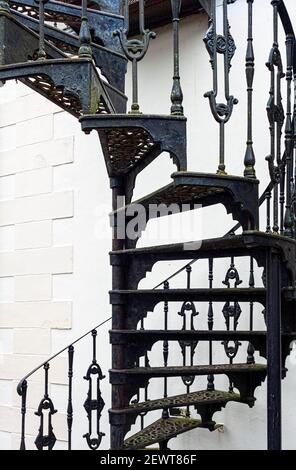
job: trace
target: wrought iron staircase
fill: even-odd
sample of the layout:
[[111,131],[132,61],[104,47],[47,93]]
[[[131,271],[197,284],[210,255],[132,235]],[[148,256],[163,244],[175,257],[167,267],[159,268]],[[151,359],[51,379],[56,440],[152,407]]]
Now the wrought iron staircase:
[[[246,63],[248,124],[243,176],[227,174],[225,150],[225,129],[238,102],[230,93],[230,69],[236,46],[229,27],[228,7],[237,0],[223,0],[223,34],[217,34],[216,1],[212,1],[209,28],[204,40],[212,68],[212,90],[206,94],[214,118],[219,125],[220,139],[218,168],[216,174],[187,171],[186,130],[179,67],[179,25],[181,0],[171,0],[173,29],[174,65],[170,115],[147,115],[140,112],[138,85],[138,64],[144,57],[155,34],[145,28],[144,1],[139,0],[139,38],[129,36],[129,1],[95,2],[96,9],[88,9],[86,0],[80,6],[54,1],[15,0],[8,3],[2,1],[0,9],[1,53],[0,81],[18,79],[78,118],[84,132],[97,131],[102,146],[112,193],[113,246],[110,255],[113,277],[110,299],[112,307],[112,328],[109,335],[112,348],[112,366],[109,377],[112,388],[112,406],[109,411],[112,449],[141,449],[157,443],[161,449],[167,449],[170,439],[193,429],[205,428],[212,432],[222,426],[214,421],[213,416],[231,401],[254,407],[255,391],[267,377],[268,449],[281,449],[281,381],[287,373],[285,366],[291,343],[296,337],[295,295],[296,267],[295,116],[292,99],[292,85],[296,74],[295,34],[283,0],[272,0],[274,19],[273,30],[274,40],[267,66],[270,72],[271,84],[267,110],[270,128],[270,154],[268,160],[270,182],[260,199],[256,180],[252,119],[255,60],[253,46],[253,0],[246,0],[248,29]],[[86,336],[92,335],[93,360],[85,376],[90,388],[84,405],[90,426],[84,436],[90,449],[99,449],[103,435],[98,424],[104,405],[100,388],[103,375],[97,361],[96,343],[97,327],[26,376],[17,387],[22,399],[22,427],[21,448],[25,450],[28,380],[40,368],[44,369],[44,395],[39,406],[40,428],[35,442],[38,449],[53,449],[56,441],[53,427],[55,410],[49,391],[49,369],[52,359],[68,348],[68,373],[69,389],[67,409],[68,449],[72,449],[73,405],[73,371],[74,345]],[[223,238],[143,248],[136,248],[149,220],[183,211],[195,210],[197,206],[213,206],[221,203],[239,224]],[[136,201],[132,198],[137,176],[153,161],[161,156],[162,152],[169,152],[177,169],[170,184]],[[139,284],[158,262],[186,259],[186,265],[153,289],[139,289]],[[132,109],[127,114],[124,81],[127,59],[132,63]],[[208,264],[207,285],[194,286],[193,267],[204,259]],[[221,260],[231,259],[222,283],[216,284],[214,266]],[[218,85],[220,81],[218,55],[222,55],[224,72],[224,103],[218,103]],[[286,38],[286,73],[279,47],[279,22],[283,26]],[[143,212],[138,228],[131,237],[126,229],[140,206]],[[236,263],[242,259],[249,264],[249,277],[243,286]],[[200,344],[207,347],[207,363],[200,363],[196,353]],[[287,102],[284,109],[281,91],[284,76],[287,84]],[[177,376],[184,387],[183,393],[176,394],[175,382],[169,380]],[[257,328],[258,307],[264,314],[264,328]],[[266,227],[262,226],[259,209],[266,206]],[[255,283],[255,271],[263,273],[261,286]],[[155,355],[151,354],[158,343],[163,345],[162,354]],[[216,310],[220,310],[227,329],[222,329]],[[140,421],[140,430],[127,436],[133,426]],[[171,310],[177,311],[180,324],[172,320]],[[22,47],[14,47],[11,37],[18,37]],[[48,427],[44,427],[44,413],[49,410]],[[175,364],[176,350],[181,351],[181,361]],[[220,376],[228,381],[225,390],[221,385]],[[68,25],[66,31],[51,22]],[[163,305],[163,317],[159,319],[159,305]],[[177,281],[185,276],[184,289]],[[160,411],[154,422],[148,417]],[[221,364],[221,347],[226,359]],[[202,316],[196,306],[207,311]],[[204,386],[199,391],[196,378]],[[234,234],[239,226],[243,234]],[[259,355],[267,360],[256,362]],[[242,316],[244,328],[238,327]],[[174,360],[170,364],[170,350]]]

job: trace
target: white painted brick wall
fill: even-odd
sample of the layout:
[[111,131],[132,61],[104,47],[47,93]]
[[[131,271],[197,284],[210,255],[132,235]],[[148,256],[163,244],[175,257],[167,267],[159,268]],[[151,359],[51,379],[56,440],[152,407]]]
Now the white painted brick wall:
[[[20,399],[16,391],[17,384],[23,376],[55,352],[52,348],[52,331],[71,330],[73,305],[72,298],[68,291],[56,300],[53,295],[53,276],[60,275],[70,280],[73,275],[73,236],[74,196],[71,182],[73,178],[74,142],[73,123],[64,130],[60,127],[64,114],[55,105],[23,85],[9,84],[0,90],[0,449],[19,449],[20,415],[19,411]],[[27,405],[28,409],[27,431],[29,435],[28,448],[35,448],[34,442],[38,429],[38,419],[34,413],[44,392],[43,373],[41,369],[30,382]],[[67,378],[67,357],[60,357],[53,361],[50,373],[50,383],[63,387]],[[65,448],[66,428],[66,414],[58,413],[54,417],[57,448]]]
[[53,166],[63,165],[63,164],[73,162],[73,150],[74,140],[72,136],[33,144],[22,147],[6,150],[1,139],[1,133],[2,129],[0,129],[0,176],[14,174],[19,172]]
[[[22,249],[39,248],[51,246],[52,242],[52,228],[53,220],[46,220],[44,221],[33,222],[18,224],[15,225],[15,250]],[[1,245],[1,227],[0,229],[0,247]]]
[[0,329],[21,327],[39,328],[45,328],[66,329],[71,328],[72,302],[8,302],[8,303],[0,302]]
[[73,216],[73,195],[71,191],[67,192],[60,192],[48,194],[44,194],[9,200],[0,202],[0,226],[32,221],[36,221],[50,219],[55,219]]
[[16,124],[15,132],[16,136],[15,143],[16,141],[16,147],[20,147],[31,144],[44,141],[50,140],[53,136],[53,118],[52,114],[44,116],[33,119],[22,121]]
[[50,193],[52,190],[52,168],[48,167],[40,169],[22,172],[17,174],[15,178],[15,197],[20,197],[29,196],[37,194]]
[[15,276],[15,301],[34,301],[51,300],[52,296],[52,276],[49,274],[35,274],[37,275]]
[[19,328],[14,330],[14,335],[13,352],[16,354],[44,354],[50,356],[51,348],[51,334],[50,329],[46,328],[41,329],[41,328],[28,329],[26,328]]

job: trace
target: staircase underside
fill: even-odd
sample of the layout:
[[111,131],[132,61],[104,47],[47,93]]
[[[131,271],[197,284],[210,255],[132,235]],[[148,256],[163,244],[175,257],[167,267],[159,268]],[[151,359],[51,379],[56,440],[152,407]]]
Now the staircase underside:
[[[80,120],[82,126],[82,130],[87,133],[93,130],[98,130],[102,146],[109,176],[114,177],[123,177],[132,172],[136,174],[141,171],[157,157],[163,152],[168,152],[179,170],[186,169],[187,160],[186,157],[186,119],[182,116],[163,115],[125,114],[126,115],[106,116],[102,117],[96,116],[83,116]],[[133,189],[133,187],[126,190],[128,191]]]

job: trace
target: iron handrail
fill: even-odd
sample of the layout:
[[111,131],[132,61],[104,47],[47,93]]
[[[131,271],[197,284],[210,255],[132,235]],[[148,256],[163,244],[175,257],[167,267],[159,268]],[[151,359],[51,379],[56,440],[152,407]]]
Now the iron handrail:
[[50,362],[62,353],[69,349],[70,347],[79,342],[84,338],[89,335],[94,331],[95,331],[108,322],[113,318],[109,316],[109,318],[105,320],[98,325],[93,328],[69,344],[61,350],[39,365],[21,379],[17,386],[17,391],[20,396],[22,396],[23,390],[23,385],[27,380],[27,379],[40,369]]

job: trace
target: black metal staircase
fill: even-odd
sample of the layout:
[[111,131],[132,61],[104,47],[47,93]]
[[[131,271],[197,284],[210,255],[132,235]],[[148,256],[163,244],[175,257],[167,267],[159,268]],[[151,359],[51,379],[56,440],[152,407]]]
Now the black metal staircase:
[[[209,28],[204,40],[210,59],[213,76],[212,90],[206,93],[213,116],[219,126],[220,139],[218,168],[216,174],[187,171],[186,142],[186,119],[183,114],[183,99],[179,70],[179,17],[181,0],[171,0],[173,28],[174,65],[170,115],[148,115],[140,113],[137,68],[155,35],[145,28],[143,0],[139,0],[139,38],[129,37],[129,1],[95,2],[97,9],[88,9],[86,0],[80,6],[54,1],[15,0],[8,3],[2,1],[0,9],[1,53],[0,81],[18,79],[80,119],[83,132],[97,131],[102,146],[112,193],[113,246],[110,256],[113,274],[113,283],[110,298],[112,309],[112,328],[110,334],[112,349],[112,368],[109,375],[112,388],[112,405],[110,413],[111,449],[141,449],[158,442],[160,449],[167,449],[170,439],[192,429],[205,428],[213,432],[220,427],[212,416],[232,401],[253,407],[255,403],[255,391],[267,377],[268,449],[281,449],[281,381],[287,373],[285,366],[291,343],[296,338],[295,295],[296,267],[295,114],[292,91],[296,71],[295,34],[283,0],[271,1],[274,17],[273,32],[274,40],[267,65],[272,79],[267,110],[270,128],[270,154],[267,158],[271,182],[260,198],[256,176],[252,126],[254,63],[253,38],[253,0],[246,0],[248,29],[246,63],[248,117],[247,140],[243,175],[228,175],[225,148],[225,128],[238,102],[230,92],[230,68],[236,48],[228,20],[228,8],[235,0],[223,0],[223,34],[217,34],[216,2],[212,1]],[[221,203],[239,224],[223,238],[142,248],[136,246],[150,219]],[[93,340],[93,360],[86,376],[90,388],[85,405],[90,427],[85,437],[90,449],[98,449],[103,435],[98,427],[103,405],[99,384],[103,376],[96,359],[96,328],[90,332]],[[132,199],[137,175],[159,156],[168,151],[176,167],[171,183],[136,201]],[[43,411],[50,409],[50,421],[47,434],[40,426],[36,444],[39,449],[54,447],[55,441],[52,424],[55,410],[48,393],[48,370],[52,358],[42,365],[45,375],[45,393],[38,411],[43,424]],[[158,262],[186,259],[186,265],[153,289],[139,289],[139,284]],[[68,444],[70,450],[73,420],[72,389],[74,346],[67,347],[69,355]],[[22,398],[22,434],[21,449],[25,448],[26,403],[28,380],[35,370],[20,382],[18,391]],[[133,83],[131,111],[127,113],[124,80],[127,60],[131,61]],[[193,267],[204,259],[208,264],[206,286],[194,286]],[[217,102],[219,82],[218,54],[223,57],[225,102]],[[279,22],[283,26],[286,38],[286,71],[279,47]],[[227,265],[225,278],[216,285],[214,267],[222,258]],[[235,262],[242,259],[249,264],[249,277],[244,286]],[[126,230],[140,206],[143,210],[137,228],[131,236]],[[199,362],[196,352],[200,344],[207,346],[207,362]],[[185,389],[177,395],[170,377],[179,378]],[[256,328],[258,307],[264,314],[264,328]],[[287,84],[287,103],[284,107],[281,91],[284,76]],[[164,347],[161,353],[151,359],[150,354],[160,341]],[[266,227],[259,218],[259,208],[266,205]],[[226,389],[215,387],[221,376],[228,378]],[[181,362],[170,364],[170,350],[175,361],[177,349],[181,354]],[[255,283],[254,270],[263,272],[261,285]],[[141,430],[126,437],[134,424],[139,421]],[[157,397],[150,395],[150,383],[157,384]],[[185,288],[173,283],[185,274]],[[66,31],[47,22],[63,23],[69,27]],[[93,399],[91,387],[94,380],[97,384],[97,396]],[[180,324],[172,320],[171,309],[177,311]],[[225,330],[217,318],[217,310],[222,311]],[[157,317],[157,327],[149,327],[152,316]],[[154,421],[149,420],[149,413],[161,412]],[[96,413],[97,429],[93,429],[92,413]],[[12,36],[19,38],[21,47],[15,47]],[[163,317],[159,319],[159,305],[163,305]],[[202,315],[197,309],[197,305],[208,313]],[[258,355],[267,360],[256,362]],[[234,234],[239,226],[243,234]],[[244,316],[243,329],[238,325]]]

